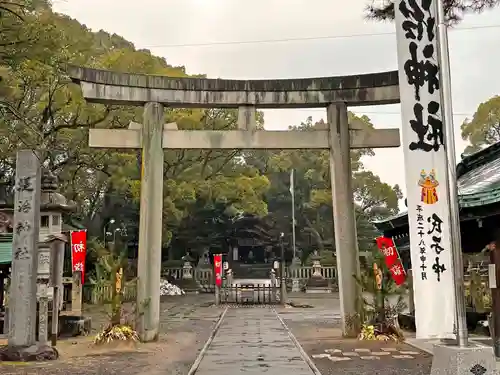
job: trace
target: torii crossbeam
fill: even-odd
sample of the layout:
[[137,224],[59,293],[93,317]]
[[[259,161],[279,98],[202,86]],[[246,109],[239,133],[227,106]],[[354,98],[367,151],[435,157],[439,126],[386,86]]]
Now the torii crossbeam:
[[[329,149],[329,130],[290,131],[273,131],[259,130],[253,131],[241,130],[225,131],[203,130],[169,130],[173,125],[165,124],[170,126],[162,131],[162,149],[292,149]],[[128,148],[137,149],[142,148],[142,134],[140,128],[135,126],[131,129],[91,129],[89,136],[89,146],[97,148]],[[356,129],[351,127],[350,144],[350,149],[398,147],[400,143],[398,129]]]

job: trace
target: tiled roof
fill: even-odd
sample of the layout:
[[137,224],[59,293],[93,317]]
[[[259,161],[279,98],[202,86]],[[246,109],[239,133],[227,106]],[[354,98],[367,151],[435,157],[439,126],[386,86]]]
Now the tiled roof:
[[494,203],[500,201],[500,155],[497,155],[497,158],[489,161],[482,165],[468,171],[458,178],[458,184],[459,200],[461,208],[479,206]]

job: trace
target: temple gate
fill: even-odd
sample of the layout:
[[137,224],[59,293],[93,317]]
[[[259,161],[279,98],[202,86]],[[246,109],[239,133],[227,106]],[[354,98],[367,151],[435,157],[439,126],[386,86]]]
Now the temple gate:
[[[141,183],[137,300],[138,316],[138,330],[143,341],[153,341],[158,337],[160,310],[160,284],[162,217],[163,187],[163,149],[328,149],[330,153],[330,164],[336,250],[343,334],[349,336],[355,328],[346,323],[356,312],[358,289],[354,276],[359,274],[359,258],[355,223],[351,171],[350,148],[375,148],[400,147],[399,129],[367,129],[359,123],[348,124],[348,106],[361,106],[399,103],[398,71],[360,75],[304,79],[262,80],[235,80],[192,78],[182,78],[122,73],[78,67],[69,67],[69,74],[72,80],[80,85],[85,99],[92,103],[144,106],[143,125],[132,123],[129,129],[90,129],[89,146],[98,148],[141,149],[143,163]],[[178,130],[175,124],[163,124],[164,106],[186,108],[239,108],[238,130],[226,131],[191,130]],[[270,108],[313,108],[326,107],[328,128],[311,131],[274,131],[256,130],[255,110]]]

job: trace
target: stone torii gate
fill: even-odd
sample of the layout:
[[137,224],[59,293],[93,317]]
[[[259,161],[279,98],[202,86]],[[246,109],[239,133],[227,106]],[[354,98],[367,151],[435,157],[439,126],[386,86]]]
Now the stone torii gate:
[[[142,149],[143,159],[141,182],[137,302],[138,314],[138,330],[142,341],[152,341],[158,337],[160,311],[159,300],[160,293],[159,286],[161,259],[163,183],[163,149],[328,149],[330,153],[330,164],[337,264],[343,333],[348,336],[354,333],[346,321],[356,313],[358,290],[354,275],[359,275],[359,258],[355,223],[350,158],[350,148],[375,148],[400,147],[399,129],[367,129],[357,124],[348,124],[347,107],[399,103],[398,71],[350,76],[304,79],[262,80],[234,80],[191,78],[182,78],[122,73],[78,67],[69,67],[69,74],[73,82],[80,84],[85,99],[92,103],[144,106],[143,125],[132,123],[129,129],[90,129],[89,147]],[[239,108],[238,131],[177,130],[176,124],[163,124],[164,106],[187,108]],[[256,130],[255,116],[257,108],[311,108],[326,107],[328,128],[310,131],[274,131]]]

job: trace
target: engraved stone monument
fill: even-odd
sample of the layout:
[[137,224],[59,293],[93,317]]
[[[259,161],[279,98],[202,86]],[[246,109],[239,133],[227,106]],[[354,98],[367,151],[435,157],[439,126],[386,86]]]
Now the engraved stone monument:
[[13,236],[12,275],[9,306],[9,346],[31,346],[35,344],[36,305],[37,250],[39,231],[39,216],[41,176],[40,163],[37,154],[30,150],[18,151],[16,168]]
[[17,153],[15,185],[12,256],[12,271],[9,307],[9,319],[8,346],[0,348],[0,361],[22,361],[56,359],[58,355],[56,350],[42,343],[36,344],[36,323],[38,248],[39,233],[40,209],[41,175],[39,155],[31,150],[22,150]]

